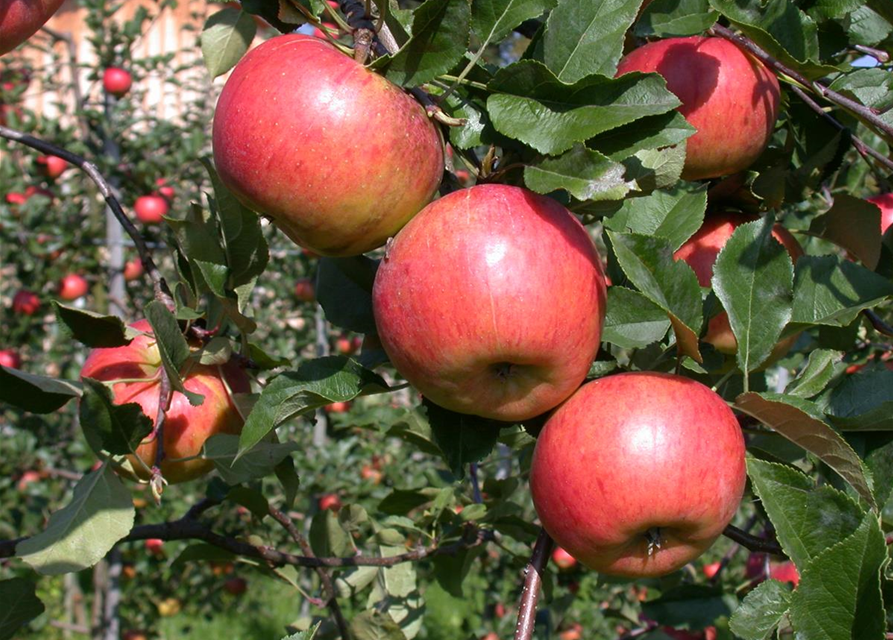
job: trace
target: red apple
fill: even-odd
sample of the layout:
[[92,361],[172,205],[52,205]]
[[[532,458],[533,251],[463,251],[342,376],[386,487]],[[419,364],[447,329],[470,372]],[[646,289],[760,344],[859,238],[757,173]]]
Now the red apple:
[[36,162],[39,166],[42,173],[49,179],[55,179],[62,175],[68,166],[67,161],[57,156],[50,155],[48,156],[40,156],[36,158]]
[[89,291],[89,286],[86,280],[83,276],[76,274],[68,274],[62,280],[59,287],[58,294],[59,298],[65,301],[73,301],[85,295]]
[[494,607],[494,617],[498,619],[503,618],[506,614],[506,606],[501,602],[497,602]]
[[552,554],[552,560],[560,571],[571,571],[577,564],[577,560],[564,549],[561,547],[556,547]]
[[668,89],[676,95],[682,103],[678,110],[697,131],[687,142],[686,158],[682,178],[686,180],[706,179],[742,171],[751,165],[766,147],[773,132],[779,109],[780,91],[777,79],[763,64],[730,41],[723,38],[694,36],[685,38],[672,38],[647,44],[631,52],[619,62],[617,76],[635,71],[660,73],[666,81]]
[[440,183],[443,171],[443,151],[439,132],[420,104],[398,87],[337,50],[331,43],[297,33],[269,39],[243,57],[228,79],[217,104],[213,130],[214,159],[222,181],[246,205],[271,217],[280,229],[295,242],[322,255],[341,256],[356,255],[381,246],[430,200]]
[[127,630],[121,636],[122,640],[149,640],[146,632],[139,630]]
[[702,572],[708,579],[712,579],[719,571],[721,567],[721,562],[715,562],[713,563],[707,564],[702,567]]
[[499,640],[499,635],[494,632],[490,632],[481,638],[481,640]]
[[346,413],[350,408],[350,402],[338,402],[332,403],[323,407],[324,410],[328,413]]
[[22,289],[17,292],[13,299],[13,310],[15,314],[32,315],[37,312],[40,306],[40,300],[36,294],[30,290]]
[[0,55],[7,53],[29,38],[40,29],[58,9],[64,0],[0,0]]
[[788,582],[796,587],[799,583],[800,576],[798,571],[793,562],[789,561],[778,563],[771,563],[769,577],[782,582]]
[[634,372],[603,377],[583,386],[549,418],[538,437],[532,461],[529,482],[535,508],[546,531],[577,560],[602,574],[630,577],[661,576],[676,570],[706,552],[734,516],[745,486],[745,443],[737,420],[723,399],[704,385],[682,376],[651,372]]
[[[184,384],[187,390],[204,396],[203,404],[193,407],[184,395],[174,391],[164,430],[164,445],[165,457],[161,464],[161,470],[166,480],[173,484],[198,478],[213,469],[213,461],[204,459],[178,460],[199,455],[207,438],[219,433],[236,434],[241,432],[243,419],[230,393],[250,393],[250,381],[243,369],[233,360],[224,365],[193,365],[184,376]],[[154,336],[141,334],[125,347],[94,349],[88,357],[81,372],[81,376],[114,383],[113,394],[115,404],[137,402],[154,423],[157,413],[160,389],[161,358]],[[145,480],[150,475],[144,466],[151,467],[155,460],[157,443],[150,435],[141,443],[136,452],[143,464],[129,456],[136,475]],[[151,335],[151,328],[147,321],[142,320],[130,326]]]
[[342,335],[336,340],[335,345],[336,351],[340,354],[349,356],[356,352],[359,347],[359,345],[347,335]]
[[887,193],[869,198],[866,200],[878,206],[881,212],[881,233],[884,234],[893,224],[893,193]]
[[160,539],[151,538],[144,541],[144,547],[149,554],[157,556],[165,556],[164,547],[164,541]]
[[583,381],[598,350],[605,309],[604,276],[599,255],[586,230],[568,210],[554,200],[517,187],[490,183],[456,191],[432,203],[410,222],[391,243],[376,275],[373,291],[373,308],[380,341],[394,366],[424,396],[447,409],[505,421],[528,419],[551,409],[568,397]]
[[[694,271],[702,288],[710,286],[713,273],[713,266],[720,252],[739,225],[755,220],[752,216],[734,212],[720,212],[708,216],[701,228],[675,252],[674,259],[685,261]],[[737,353],[737,341],[731,329],[727,313],[722,312],[709,320],[707,331],[702,340],[712,345],[720,352],[731,355]],[[776,224],[772,233],[773,237],[784,246],[794,263],[803,255],[802,248],[790,232],[780,225]],[[764,367],[780,358],[789,351],[798,336],[794,335],[780,341],[764,365]]]
[[320,510],[326,510],[339,511],[342,505],[342,504],[338,496],[334,494],[325,494],[319,498],[318,505]]
[[163,178],[156,179],[157,193],[169,201],[173,200],[176,194],[175,190],[172,186],[168,185],[166,180]]
[[165,198],[159,195],[148,195],[139,197],[134,204],[134,210],[137,217],[140,221],[146,224],[156,224],[162,222],[163,217],[169,212],[169,203]]
[[565,629],[559,633],[559,640],[582,640],[583,637],[582,632],[582,627],[579,623],[575,623],[566,629]]
[[[5,199],[7,204],[14,205],[19,205],[23,204],[27,201],[27,197],[23,193],[19,192],[10,192],[5,195]],[[4,123],[0,122],[0,126]]]
[[247,582],[244,578],[234,577],[225,581],[222,588],[228,593],[235,596],[242,596],[247,590]]
[[321,28],[314,28],[314,29],[311,35],[316,38],[323,39],[327,39],[326,33],[322,30],[324,29],[331,37],[338,39],[339,33],[338,26],[332,23],[325,22],[320,24]]
[[0,350],[0,366],[17,369],[21,368],[22,360],[18,352],[12,349]]
[[139,278],[144,274],[144,269],[140,258],[136,258],[125,263],[123,273],[125,280],[129,282]]
[[295,285],[295,294],[298,299],[303,302],[311,302],[315,301],[315,285],[313,279],[309,278],[302,278],[297,281]]
[[376,485],[380,484],[383,477],[382,472],[372,466],[367,464],[361,468],[360,476],[363,480],[367,480]]
[[[135,578],[137,574],[136,569],[132,564],[126,564],[122,566],[121,577],[125,580],[131,580]],[[126,632],[124,635],[126,636]]]
[[127,94],[131,88],[133,80],[131,75],[127,70],[117,67],[109,67],[104,71],[103,78],[103,87],[108,94],[115,96],[119,98]]
[[39,471],[33,470],[28,470],[23,473],[19,479],[16,486],[18,491],[24,491],[30,484],[38,482],[44,477]]

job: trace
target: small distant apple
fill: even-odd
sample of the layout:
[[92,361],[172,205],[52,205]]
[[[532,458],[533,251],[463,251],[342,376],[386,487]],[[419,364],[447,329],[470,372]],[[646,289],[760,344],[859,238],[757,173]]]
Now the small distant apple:
[[21,368],[22,361],[18,352],[12,349],[0,350],[0,366],[17,369]]
[[144,274],[144,269],[140,258],[136,258],[125,263],[123,273],[125,281],[129,282],[139,278]]
[[36,313],[40,306],[40,300],[35,292],[29,290],[23,289],[17,292],[13,299],[13,313],[31,316]]
[[41,173],[50,179],[55,179],[62,175],[68,166],[68,162],[58,156],[48,155],[36,157],[36,162],[39,166]]
[[499,635],[494,632],[490,632],[481,638],[481,640],[499,640]]
[[222,588],[228,593],[235,596],[241,596],[246,592],[248,587],[247,582],[244,578],[238,577],[234,577],[225,581]]
[[159,556],[159,557],[164,555],[164,541],[161,539],[153,539],[151,538],[144,541],[144,546],[147,552],[148,552],[152,555]]
[[131,564],[126,564],[122,566],[121,577],[126,580],[131,580],[135,578],[137,574],[136,568]]
[[156,224],[161,222],[163,218],[169,211],[170,206],[167,200],[163,197],[159,195],[148,195],[139,197],[134,204],[134,210],[138,219],[145,224]]
[[67,301],[73,301],[85,295],[89,291],[89,286],[86,280],[83,276],[76,274],[68,274],[62,280],[60,284],[58,294],[61,299]]
[[506,614],[506,607],[502,602],[498,602],[494,607],[494,617],[498,619],[503,618]]
[[159,178],[156,180],[157,192],[158,194],[170,201],[174,199],[176,193],[174,187],[170,186],[164,178]]
[[796,587],[799,583],[800,576],[798,571],[793,562],[789,561],[778,563],[771,563],[769,574],[770,578],[783,582],[788,582]]
[[315,284],[311,278],[302,278],[297,281],[295,285],[295,294],[298,299],[303,302],[312,302],[316,300],[315,291]]
[[345,334],[338,338],[335,345],[337,352],[343,355],[351,355],[356,352],[361,344],[357,344],[351,337]]
[[104,71],[103,78],[103,86],[106,92],[116,97],[120,98],[127,94],[131,88],[132,84],[132,77],[130,73],[124,69],[117,67],[109,67]]
[[328,413],[346,413],[350,408],[350,402],[338,402],[332,403],[323,407],[324,411]]
[[715,562],[703,566],[702,571],[705,576],[709,579],[712,579],[719,571],[721,567],[721,562]]
[[559,633],[559,640],[580,640],[583,638],[582,631],[582,626],[578,623],[573,623],[571,626],[564,630]]
[[576,566],[577,560],[565,550],[560,547],[556,547],[552,554],[552,560],[559,569],[561,571],[570,571]]
[[41,473],[35,470],[28,470],[23,473],[19,479],[16,486],[18,491],[24,491],[28,485],[40,481],[43,477]]
[[122,640],[148,640],[148,636],[145,631],[137,630],[127,630],[121,635]]
[[383,476],[382,472],[371,465],[365,464],[361,469],[360,475],[363,480],[369,480],[373,484],[377,485],[381,483]]
[[320,510],[329,510],[337,512],[341,509],[342,504],[338,496],[334,494],[325,494],[319,498],[318,505]]
[[234,567],[233,563],[229,562],[211,562],[212,571],[213,575],[217,576],[228,575],[234,571]]
[[138,497],[133,497],[132,501],[134,508],[139,509],[145,508],[148,506],[148,502],[146,499]]
[[175,615],[180,612],[182,606],[179,600],[175,598],[166,598],[157,604],[157,606],[159,613],[162,617],[170,617]]
[[[5,196],[5,200],[7,204],[14,205],[19,205],[23,204],[27,201],[27,197],[23,193],[19,192],[8,192]],[[1,121],[0,125],[2,125]]]

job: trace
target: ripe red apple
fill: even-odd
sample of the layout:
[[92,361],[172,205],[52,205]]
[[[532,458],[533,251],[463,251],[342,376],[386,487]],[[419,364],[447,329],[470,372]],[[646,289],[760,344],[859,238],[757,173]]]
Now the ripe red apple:
[[323,28],[314,28],[314,29],[311,35],[316,38],[323,39],[327,39],[327,37],[323,30],[324,29],[332,37],[337,39],[339,35],[339,31],[337,25],[328,22],[324,22],[319,25]]
[[69,301],[73,301],[83,296],[88,292],[89,286],[86,280],[83,276],[76,274],[67,274],[62,280],[59,286],[58,295],[62,300]]
[[160,223],[169,210],[169,202],[162,196],[155,194],[138,197],[134,205],[134,210],[137,217],[140,221],[146,224],[155,224]]
[[17,369],[21,368],[22,362],[21,357],[17,351],[13,349],[0,350],[0,366]]
[[323,255],[342,256],[359,254],[381,246],[429,201],[442,180],[443,156],[440,134],[419,103],[395,85],[337,50],[332,44],[306,35],[292,34],[271,38],[247,54],[234,69],[222,92],[216,108],[213,131],[214,158],[222,182],[249,207],[272,218],[279,228],[298,244]]
[[707,550],[734,516],[745,486],[745,443],[737,420],[723,399],[704,385],[682,376],[651,372],[634,372],[603,377],[583,386],[549,418],[538,437],[531,465],[530,486],[535,508],[546,531],[577,560],[603,574],[631,577],[659,576],[677,570]]
[[157,556],[165,556],[164,547],[164,541],[160,539],[151,538],[144,541],[144,547],[149,554]]
[[21,288],[15,295],[13,299],[13,313],[26,315],[30,316],[37,312],[40,306],[40,300],[35,292]]
[[560,571],[571,571],[577,564],[577,560],[564,549],[561,547],[556,547],[552,554],[552,560]]
[[20,492],[24,491],[30,484],[38,482],[46,476],[35,470],[27,470],[20,477],[16,485],[17,490]]
[[339,511],[342,505],[342,504],[338,496],[334,494],[325,494],[319,498],[318,505],[320,510],[326,510]]
[[[10,192],[5,195],[5,199],[7,204],[14,205],[19,205],[23,204],[27,201],[27,197],[23,193],[19,192]],[[0,126],[4,123],[0,122]]]
[[703,566],[702,569],[703,574],[709,579],[712,579],[719,571],[721,567],[721,562],[713,562],[715,563],[710,563]]
[[582,626],[578,623],[573,623],[569,628],[562,630],[559,634],[559,640],[582,640],[583,637],[582,632]]
[[309,278],[302,278],[297,281],[295,285],[295,294],[298,299],[303,302],[311,302],[315,301],[315,285],[313,279]]
[[337,402],[326,405],[322,408],[328,413],[346,413],[350,408],[350,403],[341,401],[342,402]]
[[791,560],[779,563],[771,563],[769,577],[782,582],[788,582],[796,587],[799,583],[800,576],[796,567]]
[[367,464],[361,468],[360,477],[364,480],[369,480],[372,484],[377,485],[381,483],[383,476],[382,472],[372,466]]
[[893,193],[886,193],[869,198],[868,197],[867,201],[877,205],[881,212],[881,233],[884,234],[893,224]]
[[164,178],[158,178],[156,181],[157,193],[169,201],[173,200],[176,193],[174,187],[170,186]]
[[39,166],[41,172],[49,179],[55,179],[62,175],[68,166],[67,161],[57,156],[50,155],[46,156],[40,156],[36,158],[36,162]]
[[356,352],[360,345],[359,345],[347,335],[341,335],[336,341],[335,345],[336,351],[340,354],[349,356]]
[[0,55],[7,53],[29,38],[40,29],[58,9],[64,0],[0,0]]
[[[721,212],[708,216],[701,228],[677,250],[673,257],[677,260],[684,260],[694,271],[701,287],[709,287],[713,274],[713,266],[720,252],[739,225],[755,220],[754,217],[735,212]],[[730,355],[737,353],[737,341],[731,329],[727,313],[722,312],[709,320],[707,331],[702,340],[714,346],[718,351]],[[785,247],[794,263],[803,255],[802,249],[793,235],[780,225],[776,224],[772,233],[773,237]],[[793,335],[780,341],[764,365],[764,367],[784,356],[799,336]]]
[[568,397],[582,383],[597,352],[605,311],[605,288],[601,260],[586,230],[569,211],[552,199],[513,186],[490,184],[453,192],[429,205],[400,232],[388,249],[378,271],[373,290],[373,308],[379,337],[393,365],[424,396],[447,409],[505,421],[528,419],[549,410]]
[[136,568],[131,564],[126,564],[122,566],[121,577],[125,580],[131,580],[135,578],[137,574]]
[[136,258],[125,263],[123,273],[125,281],[129,282],[139,278],[144,274],[144,269],[140,258]]
[[244,578],[234,577],[225,581],[222,588],[228,593],[235,596],[242,596],[247,590],[248,586],[247,582]]
[[497,620],[503,618],[506,614],[506,609],[505,605],[501,602],[497,602],[494,607],[494,616]]
[[127,94],[131,88],[133,80],[131,75],[127,70],[117,67],[109,67],[104,71],[103,78],[103,86],[106,92],[119,98]]
[[725,38],[692,36],[685,38],[671,38],[647,44],[631,52],[619,62],[617,76],[634,71],[659,73],[666,81],[668,89],[676,95],[682,103],[678,110],[697,131],[688,141],[682,179],[695,180],[717,177],[744,170],[754,162],[766,147],[773,132],[779,109],[780,91],[777,79],[762,63]]
[[[199,455],[206,440],[217,433],[237,434],[241,432],[243,419],[230,394],[250,392],[250,381],[243,369],[233,360],[222,366],[208,365],[195,365],[185,374],[184,383],[187,390],[204,396],[203,404],[193,407],[182,393],[174,391],[164,427],[164,443],[165,457],[161,464],[161,470],[166,480],[172,484],[191,480],[206,474],[213,469],[213,461],[200,459],[178,460]],[[109,382],[117,381],[113,387],[113,397],[116,404],[136,402],[154,422],[157,415],[160,387],[161,358],[157,344],[151,335],[140,335],[125,347],[94,349],[88,357],[81,372],[81,376]],[[150,436],[138,446],[136,454],[148,468],[155,462],[157,442]],[[138,477],[148,480],[149,472],[132,456],[128,456]],[[141,331],[151,334],[151,327],[145,319],[130,325]]]

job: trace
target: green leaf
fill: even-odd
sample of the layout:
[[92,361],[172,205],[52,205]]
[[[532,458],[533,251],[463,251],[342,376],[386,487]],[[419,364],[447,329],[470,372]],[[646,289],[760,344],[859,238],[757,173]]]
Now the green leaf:
[[82,396],[82,388],[80,383],[39,376],[14,369],[0,366],[0,401],[30,412],[41,414],[46,414],[54,412],[66,404],[70,399]]
[[624,125],[598,135],[587,141],[587,146],[602,153],[613,160],[623,161],[641,151],[662,149],[682,143],[692,136],[696,131],[678,111],[674,110],[666,113],[642,118],[630,124]]
[[646,7],[636,25],[634,32],[640,38],[658,37],[663,38],[699,35],[711,27],[716,22],[717,14],[711,10],[708,0],[655,0]]
[[381,62],[373,63],[374,68],[385,67],[385,75],[391,81],[401,86],[412,87],[419,86],[452,69],[463,57],[467,49],[470,32],[471,9],[470,0],[427,0],[414,11],[412,35],[408,42],[396,53],[389,57],[379,58]]
[[847,366],[842,360],[844,352],[823,349],[819,349],[810,353],[807,363],[795,379],[788,384],[784,394],[797,396],[803,398],[810,398],[822,392],[831,380],[838,376]]
[[549,14],[543,39],[543,50],[545,64],[561,82],[573,83],[593,74],[611,77],[615,74],[618,61],[622,53],[626,33],[637,15],[642,0],[564,0]]
[[128,403],[121,405],[114,404],[110,389],[101,382],[88,378],[83,378],[84,392],[79,408],[80,423],[89,442],[99,444],[98,449],[106,451],[114,455],[124,455],[134,453],[142,440],[153,431],[153,419],[145,415],[140,405],[136,403]]
[[125,346],[131,341],[126,334],[126,327],[119,317],[111,315],[104,315],[94,312],[63,305],[54,300],[53,307],[57,320],[64,330],[70,337],[91,348],[107,348]]
[[793,309],[791,324],[849,326],[863,309],[875,307],[893,295],[893,283],[886,279],[848,260],[829,255],[825,256],[804,256],[799,259],[795,268]]
[[884,640],[885,616],[881,592],[881,568],[887,559],[887,547],[876,517],[870,514],[865,516],[857,530],[849,537],[818,556],[801,573],[800,582],[791,599],[790,617],[796,636],[810,639],[833,640]]
[[329,322],[343,329],[360,333],[376,333],[376,327],[372,307],[372,287],[379,262],[362,255],[348,258],[320,258],[316,283],[317,299],[324,311]]
[[753,371],[768,358],[778,341],[785,326],[790,319],[793,295],[793,264],[787,251],[772,235],[774,221],[770,217],[738,226],[718,255],[713,269],[712,286],[727,313],[738,347],[736,356],[739,368],[746,373]]
[[288,420],[334,402],[349,401],[360,395],[384,392],[389,390],[387,383],[378,375],[345,356],[333,356],[303,362],[297,371],[281,374],[268,383],[248,418],[241,434],[240,451],[245,452],[259,442],[270,432]]
[[45,607],[36,594],[34,583],[24,578],[14,578],[0,581],[0,602],[4,603],[3,609],[0,613],[0,640],[11,640],[22,627],[45,611]]
[[226,255],[220,239],[220,232],[215,216],[194,202],[187,210],[184,218],[168,218],[168,224],[175,230],[178,243],[188,258],[192,274],[200,290],[208,290],[221,299],[226,295],[225,290],[229,274],[226,262]]
[[875,205],[863,199],[843,194],[835,195],[833,206],[824,214],[813,219],[809,231],[812,234],[830,241],[847,250],[859,259],[870,269],[874,270],[878,263],[881,248],[880,219],[880,209]]
[[300,485],[300,479],[295,468],[294,462],[291,457],[286,457],[273,469],[283,489],[285,504],[289,509],[293,507]]
[[456,478],[462,478],[465,472],[464,468],[466,464],[478,462],[490,453],[498,440],[500,428],[510,426],[506,423],[451,411],[438,406],[425,399],[423,403],[431,428],[434,441],[440,448],[451,471]]
[[130,492],[108,465],[104,464],[100,469],[88,473],[75,485],[73,498],[66,506],[52,514],[44,531],[16,545],[16,555],[41,575],[56,575],[79,571],[93,566],[106,555],[117,542],[129,534],[134,524],[135,511]]
[[768,580],[759,584],[756,589],[747,594],[741,604],[735,611],[729,622],[729,627],[732,632],[743,640],[769,640],[774,637],[774,631],[783,620],[789,608],[791,599],[791,592],[787,585],[775,580]]
[[204,26],[201,36],[201,49],[205,64],[212,78],[222,75],[234,67],[247,51],[256,33],[256,24],[250,15],[238,9],[226,8],[209,16]]
[[436,496],[436,490],[432,488],[428,489],[416,490],[405,490],[395,489],[383,499],[378,506],[379,511],[386,514],[397,515],[406,515],[411,511],[431,501]]
[[695,274],[687,264],[673,259],[673,248],[668,240],[660,237],[618,233],[607,231],[619,264],[629,280],[651,301],[667,313],[681,351],[701,363],[697,337],[703,321],[700,288]]
[[314,639],[319,628],[322,623],[318,622],[309,629],[305,631],[296,633],[282,638],[282,640],[314,640]]
[[203,402],[203,396],[186,390],[179,372],[181,368],[190,355],[189,346],[180,330],[175,317],[165,305],[158,301],[151,301],[144,309],[146,317],[152,327],[155,340],[165,371],[168,376],[172,389],[184,394],[192,406],[200,406]]
[[585,201],[620,200],[630,191],[632,184],[624,180],[625,166],[610,159],[577,143],[571,150],[556,158],[546,158],[533,165],[528,165],[524,171],[524,180],[527,187],[537,193],[546,194],[563,189],[579,200]]
[[350,629],[353,636],[357,640],[408,640],[399,626],[390,617],[375,610],[367,610],[353,617],[350,623]]
[[887,123],[893,125],[893,113],[889,112],[893,104],[893,83],[888,72],[880,68],[873,69],[859,69],[846,74],[842,74],[831,83],[831,88],[855,100],[872,109]]
[[268,476],[273,473],[278,465],[293,452],[302,448],[296,443],[260,442],[254,445],[246,452],[240,450],[239,436],[218,433],[207,440],[203,448],[203,458],[212,460],[217,470],[227,484],[236,485]]
[[541,153],[558,154],[568,150],[577,142],[582,142],[598,134],[650,115],[665,113],[680,105],[678,98],[667,90],[663,80],[659,75],[632,73],[613,79],[601,76],[590,76],[574,84],[563,83],[541,63],[531,60],[522,60],[499,70],[487,88],[493,93],[487,100],[487,108],[494,126],[500,133],[529,145]]
[[670,241],[671,248],[675,251],[699,229],[703,222],[707,204],[707,193],[705,189],[689,190],[675,188],[668,191],[657,191],[645,197],[625,199],[617,213],[604,220],[605,227],[616,232],[637,234],[663,237]]
[[472,25],[474,30],[481,42],[481,48],[485,47],[490,43],[497,42],[505,38],[513,28],[525,21],[542,15],[545,11],[554,7],[558,0],[472,0]]
[[446,592],[455,597],[463,597],[463,583],[473,565],[484,550],[480,546],[470,549],[462,549],[454,555],[440,555],[435,557],[433,561],[434,569],[434,576],[438,583]]
[[801,570],[823,552],[854,532],[858,527],[864,514],[857,504],[843,493],[826,485],[817,487],[814,480],[795,468],[750,458],[747,462],[748,473],[755,491],[775,528],[779,543],[797,567]]
[[818,457],[852,486],[872,507],[876,506],[861,460],[843,438],[823,420],[824,416],[816,405],[805,399],[770,392],[758,393],[751,392],[737,396],[734,408],[754,417],[787,439]]
[[665,312],[643,295],[635,291],[619,286],[611,286],[607,292],[607,311],[602,336],[602,340],[627,349],[635,349],[642,348],[661,340],[669,328],[670,323]]
[[724,595],[720,588],[697,585],[683,585],[666,590],[659,598],[642,603],[642,610],[645,615],[661,624],[673,627],[703,628],[714,623],[717,618],[723,616],[728,617],[737,603],[733,596]]
[[840,428],[846,430],[872,431],[893,430],[893,371],[883,369],[864,371],[845,377],[843,381],[832,390],[828,397],[825,409],[833,423]]
[[314,516],[311,524],[308,538],[314,553],[317,557],[348,557],[354,554],[356,550],[350,535],[341,525],[336,514],[328,508],[319,512]]
[[[248,509],[259,522],[269,515],[270,510],[270,506],[269,502],[263,494],[258,490],[243,486],[235,486],[226,494],[226,500]],[[291,459],[286,456],[286,460]]]

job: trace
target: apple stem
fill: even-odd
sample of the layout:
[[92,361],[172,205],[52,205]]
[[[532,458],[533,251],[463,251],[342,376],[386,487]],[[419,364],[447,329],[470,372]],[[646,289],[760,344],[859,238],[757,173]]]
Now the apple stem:
[[46,154],[58,156],[85,172],[96,185],[116,218],[133,241],[145,269],[153,282],[155,298],[171,309],[174,305],[171,292],[153,259],[146,243],[138,230],[128,217],[113,193],[108,181],[104,178],[95,165],[84,158],[56,145],[37,138],[33,136],[4,126],[0,126],[0,137],[17,142]]
[[525,579],[522,591],[514,640],[531,640],[534,631],[536,608],[544,569],[554,546],[554,542],[545,530],[541,529],[533,550],[531,559],[525,570]]

